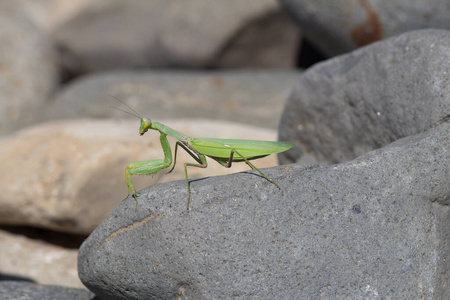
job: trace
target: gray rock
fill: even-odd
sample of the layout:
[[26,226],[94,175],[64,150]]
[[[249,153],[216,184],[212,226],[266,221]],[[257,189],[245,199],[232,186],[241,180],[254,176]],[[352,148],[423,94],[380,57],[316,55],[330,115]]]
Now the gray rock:
[[212,63],[212,68],[232,68],[271,69],[292,68],[297,65],[299,47],[301,35],[298,27],[287,14],[283,11],[276,9],[247,22],[230,40],[226,46],[222,49],[220,55]]
[[347,163],[307,170],[294,164],[266,170],[268,176],[279,181],[283,193],[253,172],[246,172],[224,177],[207,178],[191,183],[192,196],[191,211],[185,211],[186,191],[183,181],[179,181],[155,186],[142,192],[138,199],[138,208],[136,213],[134,200],[130,198],[121,205],[93,232],[80,249],[78,262],[80,279],[93,292],[104,299],[173,299],[177,295],[186,299],[250,298],[267,299],[340,299],[347,298],[402,299],[431,298],[442,299],[450,293],[448,285],[448,262],[450,258],[449,230],[450,222],[450,182],[448,174],[450,163],[450,123],[446,122],[423,133],[403,139]]
[[39,1],[19,0],[17,1],[2,1],[5,5],[9,7],[13,5],[20,8],[23,11],[42,29],[49,33],[53,31],[63,23],[70,19],[92,1],[84,0],[74,0],[67,4],[67,2],[49,0]]
[[96,118],[115,117],[130,117],[125,114],[109,107],[124,107],[118,102],[111,95],[127,103],[140,114],[156,119],[179,118],[202,118],[217,119],[240,122],[274,129],[278,127],[280,116],[292,85],[296,82],[301,72],[295,71],[225,71],[203,72],[152,71],[146,72],[111,72],[83,77],[62,90],[46,108],[43,117],[43,121],[66,118],[92,117]]
[[6,300],[53,300],[57,299],[78,300],[101,300],[90,292],[84,289],[69,288],[60,286],[44,285],[30,282],[18,281],[0,281],[0,298]]
[[326,55],[333,56],[347,52],[370,43],[410,31],[429,28],[450,29],[450,7],[447,0],[418,0],[414,1],[390,0],[370,1],[364,0],[356,1],[352,0],[338,1],[321,0],[317,1],[299,0],[278,0],[281,4],[300,26],[302,33]]
[[[317,160],[328,164],[351,160],[367,152],[388,144],[400,138],[423,131],[443,117],[450,114],[450,79],[448,74],[450,70],[450,31],[440,30],[421,30],[404,34],[353,52],[347,55],[318,64],[310,69],[300,77],[284,109],[279,129],[279,139],[294,142],[303,147],[304,152],[314,155]],[[300,159],[303,152],[296,149],[279,155],[280,163],[291,163]]]
[[[247,61],[252,60],[251,67],[294,67],[296,54],[300,37],[298,28],[285,14],[281,13],[276,1],[255,0],[250,3],[245,3],[239,0],[231,0],[224,2],[211,2],[200,0],[186,0],[181,2],[171,0],[133,1],[107,0],[100,3],[94,1],[74,18],[56,30],[54,36],[61,49],[62,62],[65,68],[76,74],[99,70],[141,67],[188,67],[193,68],[223,66],[235,66],[236,60],[230,59],[230,54],[236,59],[236,51],[246,52]],[[259,20],[264,19],[264,30],[257,30],[259,47],[255,47],[256,43],[245,43],[246,39],[240,34],[248,28],[255,29]],[[280,25],[284,28],[278,31]],[[268,40],[273,43],[265,44]],[[279,51],[274,54],[274,49]]]
[[1,72],[0,81],[0,135],[4,135],[37,122],[40,118],[40,109],[58,84],[58,74],[55,51],[49,39],[45,34],[31,19],[28,15],[19,8],[15,2],[8,1],[0,3],[0,68]]
[[[446,119],[436,122],[439,118],[449,114],[448,77],[436,76],[439,65],[448,66],[448,57],[443,52],[448,34],[444,31],[425,31],[399,37],[373,47],[372,57],[377,63],[358,70],[362,50],[318,66],[323,72],[322,85],[314,84],[314,77],[301,79],[313,87],[301,91],[305,98],[314,93],[338,102],[340,93],[326,87],[340,84],[343,98],[353,109],[341,113],[337,106],[329,108],[319,100],[317,110],[335,112],[322,116],[312,108],[306,108],[322,118],[315,123],[308,123],[312,128],[324,122],[330,126],[347,120],[339,131],[328,130],[328,139],[321,137],[325,147],[337,140],[347,146],[346,137],[360,134],[362,141],[355,146],[340,147],[321,155],[331,161],[349,159],[367,150],[405,136],[384,147],[365,154],[351,161],[331,166],[305,168],[298,165],[288,165],[263,171],[282,186],[282,192],[252,171],[220,177],[191,181],[192,200],[190,212],[185,211],[186,189],[183,180],[154,186],[139,193],[137,212],[133,198],[129,198],[113,211],[82,245],[79,252],[78,268],[81,281],[93,292],[106,299],[171,299],[177,296],[186,299],[248,298],[269,299],[406,299],[429,298],[443,299],[450,294],[448,279],[450,256],[449,230],[450,226],[450,122]],[[403,112],[395,106],[414,93],[425,104],[403,103]],[[351,98],[344,91],[358,86],[360,92]],[[398,41],[399,52],[388,52],[392,41]],[[366,96],[372,88],[379,92],[374,101]],[[402,51],[415,58],[402,63]],[[402,84],[390,76],[404,76]],[[422,53],[424,47],[436,54]],[[348,74],[349,78],[342,80],[339,74]],[[363,117],[368,124],[356,121]],[[416,39],[427,42],[413,44]],[[406,47],[404,40],[411,41]]]

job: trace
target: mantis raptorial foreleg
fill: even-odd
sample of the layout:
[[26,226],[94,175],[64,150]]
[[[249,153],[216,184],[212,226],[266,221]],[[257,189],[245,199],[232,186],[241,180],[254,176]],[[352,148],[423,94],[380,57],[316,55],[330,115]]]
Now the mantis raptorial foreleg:
[[172,162],[172,155],[170,145],[167,139],[167,135],[161,132],[160,138],[160,142],[163,149],[164,155],[164,159],[134,162],[129,164],[126,169],[126,181],[128,185],[128,196],[130,195],[130,191],[135,199],[137,208],[137,201],[136,192],[132,184],[130,176],[133,175],[147,175],[154,174],[161,170],[170,166]]
[[198,164],[190,163],[185,163],[184,165],[185,175],[188,192],[187,210],[188,208],[189,210],[190,198],[190,187],[188,177],[187,168],[188,166],[201,168],[205,168],[208,166],[205,155],[199,154],[194,152],[185,145],[180,141],[176,142],[175,150],[173,167],[171,169],[168,173],[172,172],[176,164],[177,152],[177,150],[179,146],[183,148],[188,154],[198,162]]

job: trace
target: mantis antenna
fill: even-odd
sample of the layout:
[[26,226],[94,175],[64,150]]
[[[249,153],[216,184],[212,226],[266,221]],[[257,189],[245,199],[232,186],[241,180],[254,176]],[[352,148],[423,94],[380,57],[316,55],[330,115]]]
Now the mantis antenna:
[[142,118],[134,109],[124,102],[116,97],[109,95],[118,101],[131,110],[134,114],[132,113],[121,109],[113,106],[111,106],[109,107],[123,112],[138,118],[140,119]]

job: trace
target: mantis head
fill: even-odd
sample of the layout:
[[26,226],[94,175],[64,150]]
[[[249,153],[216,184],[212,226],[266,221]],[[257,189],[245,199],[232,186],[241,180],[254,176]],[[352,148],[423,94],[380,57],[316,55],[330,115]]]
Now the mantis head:
[[151,121],[149,118],[141,118],[140,120],[140,124],[139,135],[141,135],[141,136],[150,129],[151,129],[152,122]]

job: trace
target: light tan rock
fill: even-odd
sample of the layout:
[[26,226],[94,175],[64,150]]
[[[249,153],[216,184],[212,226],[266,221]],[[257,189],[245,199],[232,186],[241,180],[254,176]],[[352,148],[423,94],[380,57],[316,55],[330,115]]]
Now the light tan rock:
[[21,277],[25,279],[30,279],[39,283],[57,285],[80,288],[84,286],[78,278],[77,265],[77,255],[78,251],[75,249],[67,249],[38,240],[26,238],[25,236],[12,234],[6,231],[0,230],[0,258],[0,274],[5,275]]
[[[152,130],[142,137],[138,135],[139,120],[100,120],[85,119],[79,120],[52,122],[26,129],[0,140],[0,164],[3,168],[0,177],[0,223],[5,224],[28,225],[75,233],[88,234],[127,196],[127,186],[125,180],[125,168],[130,162],[163,158],[158,132]],[[276,131],[221,121],[210,121],[168,120],[160,122],[192,137],[209,137],[276,140]],[[132,180],[137,190],[156,183],[180,179],[184,179],[184,162],[194,160],[187,154],[180,150],[177,165],[171,174],[165,175],[169,169],[163,170],[153,176],[133,176]],[[234,163],[231,169],[227,169],[210,159],[207,169],[193,168],[188,169],[190,179],[209,176],[228,174],[250,169],[245,163]],[[257,167],[262,168],[277,165],[276,155],[253,161]],[[175,140],[170,138],[173,152]],[[180,205],[185,205],[185,199],[180,199]]]

